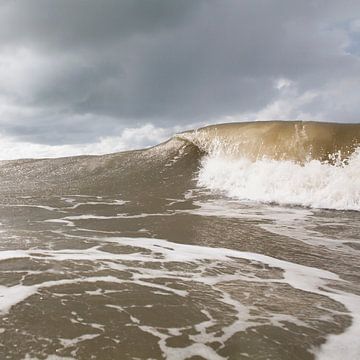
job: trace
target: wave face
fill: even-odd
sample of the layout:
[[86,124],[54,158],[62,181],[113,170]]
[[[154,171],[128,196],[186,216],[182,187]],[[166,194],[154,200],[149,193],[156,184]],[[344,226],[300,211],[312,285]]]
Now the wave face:
[[179,135],[197,146],[207,153],[202,161],[197,184],[216,191],[220,191],[231,197],[246,200],[343,210],[360,210],[360,124],[341,124],[306,122],[265,122],[217,125]]
[[313,159],[334,163],[339,159],[347,159],[360,145],[360,124],[350,124],[328,123],[293,121],[268,121],[264,122],[250,122],[215,125],[177,135],[181,138],[191,142],[207,153],[224,155],[228,157],[237,158],[244,157],[253,161],[265,158],[277,160],[290,160],[303,163]]

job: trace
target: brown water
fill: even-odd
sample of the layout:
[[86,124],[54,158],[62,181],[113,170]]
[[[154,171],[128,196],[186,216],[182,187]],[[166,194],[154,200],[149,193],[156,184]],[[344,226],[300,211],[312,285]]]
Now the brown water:
[[[204,149],[177,138],[152,149],[101,156],[1,162],[0,167],[1,188],[0,193],[0,359],[277,359],[357,359],[360,355],[357,339],[360,329],[360,212],[344,209],[360,207],[360,179],[356,159],[338,166],[312,162],[311,171],[316,171],[316,177],[339,178],[339,174],[354,186],[328,197],[327,203],[345,210],[320,209],[312,203],[307,207],[285,205],[283,199],[289,197],[289,203],[299,203],[298,193],[286,193],[277,201],[253,201],[253,193],[241,200],[239,188],[232,198],[208,170],[209,155],[204,155]],[[317,198],[316,192],[326,191],[317,183],[309,183],[300,195]],[[284,162],[281,167],[298,166],[310,173],[306,166]],[[201,180],[211,179],[213,186],[199,186]],[[331,189],[337,184],[329,180],[326,189]],[[360,127],[355,126],[350,131],[353,135]],[[222,178],[229,178],[235,174],[226,174]],[[354,145],[355,134],[349,141]]]
[[303,163],[311,159],[318,159],[324,161],[332,161],[335,154],[343,158],[349,157],[360,144],[360,124],[321,123],[317,122],[289,121],[259,121],[257,122],[248,122],[213,125],[193,131],[186,132],[178,135],[179,138],[189,140],[207,152],[219,151],[233,157],[245,156],[253,161],[265,157],[278,160],[294,160]]

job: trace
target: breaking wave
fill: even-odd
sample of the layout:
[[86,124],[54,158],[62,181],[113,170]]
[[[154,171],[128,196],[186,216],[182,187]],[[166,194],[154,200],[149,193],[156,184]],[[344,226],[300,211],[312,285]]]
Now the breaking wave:
[[323,208],[343,210],[355,210],[360,211],[360,154],[358,150],[349,160],[347,165],[331,165],[327,163],[322,163],[318,160],[312,160],[302,165],[292,161],[264,159],[253,162],[245,158],[235,160],[231,160],[218,156],[207,156],[203,160],[198,179],[199,185],[204,186],[210,189],[223,191],[226,195],[240,199],[306,206],[318,208]]
[[53,194],[86,193],[117,193],[146,196],[175,198],[197,185],[240,200],[296,205],[309,207],[360,211],[360,124],[348,124],[290,121],[266,121],[215,125],[178,134],[166,142],[147,149],[117,153],[99,156],[83,156],[53,159],[34,159],[7,161],[0,162],[0,194],[11,197],[15,194],[31,193],[41,195],[45,193]]
[[206,153],[202,160],[198,178],[199,185],[237,199],[273,203],[297,205],[309,207],[343,210],[360,210],[360,124],[346,124],[303,122],[277,122],[264,122],[218,125],[178,135],[194,144]]

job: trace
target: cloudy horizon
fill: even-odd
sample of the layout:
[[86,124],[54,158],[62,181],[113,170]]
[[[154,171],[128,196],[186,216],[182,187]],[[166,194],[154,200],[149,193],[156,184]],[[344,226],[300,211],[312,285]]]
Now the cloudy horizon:
[[47,0],[1,0],[0,6],[0,160],[27,157],[46,157],[113,152],[153,145],[165,139],[175,132],[201,125],[224,122],[258,120],[283,119],[347,122],[360,122],[360,101],[360,15],[360,1],[317,0],[296,2],[253,0],[182,0],[101,0],[61,0],[54,2]]

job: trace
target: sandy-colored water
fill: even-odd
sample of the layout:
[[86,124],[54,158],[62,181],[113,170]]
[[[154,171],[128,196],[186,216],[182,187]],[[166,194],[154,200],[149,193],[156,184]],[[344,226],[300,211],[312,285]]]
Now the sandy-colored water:
[[[44,160],[24,160],[0,163],[0,339],[0,359],[303,359],[355,359],[360,357],[360,348],[356,341],[360,330],[360,212],[356,210],[360,194],[360,181],[356,159],[339,166],[319,162],[313,171],[327,179],[333,171],[354,185],[337,193],[339,198],[330,195],[326,203],[315,204],[316,195],[334,187],[336,183],[310,182],[301,194],[311,196],[307,207],[300,206],[303,197],[296,197],[290,188],[269,201],[265,197],[267,189],[254,193],[234,180],[232,184],[238,189],[236,194],[229,194],[228,189],[214,174],[214,165],[204,151],[184,141],[176,139],[149,150],[96,157],[85,157]],[[272,159],[276,161],[251,170],[262,172],[264,167],[273,166],[303,166]],[[239,171],[239,164],[231,163],[222,178],[230,179],[233,165]]]

